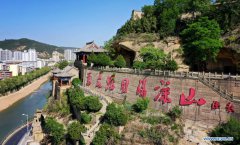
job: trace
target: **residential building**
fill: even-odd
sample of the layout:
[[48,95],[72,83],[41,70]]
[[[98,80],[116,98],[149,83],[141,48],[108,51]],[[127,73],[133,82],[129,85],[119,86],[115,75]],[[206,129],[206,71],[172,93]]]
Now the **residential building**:
[[23,58],[23,53],[20,51],[14,51],[13,54],[13,60],[22,60],[23,59],[22,56]]
[[64,50],[64,59],[68,61],[74,61],[76,58],[76,54],[74,52],[78,50],[76,49],[68,49]]
[[29,49],[28,52],[29,57],[28,55],[29,58],[29,61],[37,61],[37,54],[35,49]]
[[12,63],[14,64],[9,64],[9,71],[12,72],[12,76],[18,76],[19,72],[19,66],[20,65],[16,64]]
[[0,80],[7,78],[12,77],[12,72],[10,71],[4,70],[0,70]]
[[6,50],[0,49],[0,59],[1,61],[12,60],[13,58],[13,56],[12,51],[8,50]]
[[22,53],[22,61],[29,61],[29,52],[28,54],[27,50],[24,50]]

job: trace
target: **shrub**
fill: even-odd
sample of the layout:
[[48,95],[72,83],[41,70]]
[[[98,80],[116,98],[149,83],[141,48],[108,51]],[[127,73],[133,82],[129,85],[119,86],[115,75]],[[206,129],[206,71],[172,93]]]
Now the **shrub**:
[[173,110],[171,110],[166,114],[170,117],[171,117],[172,120],[176,120],[176,118],[179,118],[182,114],[182,109],[178,106],[176,106],[171,109]]
[[137,112],[142,112],[148,108],[149,103],[149,99],[147,98],[140,98],[142,99],[138,99],[137,101],[133,106],[134,111]]
[[68,61],[64,60],[65,61],[60,61],[58,65],[59,69],[61,69],[61,70],[65,68],[65,67],[69,65]]
[[122,55],[118,55],[118,56],[115,60],[114,64],[115,66],[120,68],[125,67],[126,67],[126,62],[123,56]]
[[84,112],[82,113],[81,114],[81,122],[85,124],[88,124],[91,120],[92,119],[91,115],[88,114]]
[[221,124],[218,126],[212,131],[210,136],[215,137],[232,137],[235,139],[232,141],[221,142],[221,144],[226,145],[234,145],[232,144],[236,145],[240,143],[240,121],[235,118],[230,118],[230,119],[227,123]]
[[126,124],[128,119],[128,115],[126,111],[123,106],[118,105],[114,103],[111,103],[111,104],[107,106],[107,110],[105,114],[105,118],[106,122],[107,122],[113,125],[118,126],[124,125]]
[[47,117],[45,123],[46,123],[44,127],[45,131],[50,135],[51,135],[53,143],[54,144],[58,145],[62,140],[64,136],[64,132],[65,132],[63,125],[57,122],[56,119],[55,119],[51,117]]
[[78,78],[74,78],[72,81],[72,85],[75,87],[77,87],[82,84],[81,80]]
[[113,64],[113,62],[112,62],[110,57],[106,54],[105,53],[101,53],[96,55],[96,54],[93,53],[89,55],[88,59],[88,63],[94,63],[95,66],[112,66]]
[[70,139],[76,142],[77,141],[81,141],[82,145],[84,142],[83,137],[81,133],[86,132],[86,130],[85,126],[82,125],[78,122],[74,122],[70,124],[67,129],[69,137],[70,137]]
[[146,68],[146,64],[144,62],[138,61],[134,61],[133,66],[133,68],[142,70]]
[[120,138],[119,134],[117,133],[111,125],[107,124],[103,124],[100,128],[99,131],[97,131],[95,136],[92,142],[92,145],[97,145],[112,144],[117,144],[117,143]]
[[178,69],[178,65],[176,61],[174,60],[171,60],[167,61],[167,62],[164,68],[166,69],[164,70],[167,70],[174,71]]
[[94,96],[88,96],[86,97],[85,97],[84,101],[83,105],[84,104],[86,110],[90,112],[95,112],[99,111],[102,107],[102,106],[101,102],[100,102],[98,97]]

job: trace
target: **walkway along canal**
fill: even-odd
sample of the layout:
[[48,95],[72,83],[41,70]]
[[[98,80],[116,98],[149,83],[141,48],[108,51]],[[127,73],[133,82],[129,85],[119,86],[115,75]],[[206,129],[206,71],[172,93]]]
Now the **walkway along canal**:
[[51,82],[49,81],[45,83],[38,89],[31,94],[16,103],[8,108],[0,112],[0,143],[2,142],[4,138],[16,129],[16,128],[21,126],[26,123],[26,116],[21,115],[23,114],[28,114],[30,119],[31,118],[32,118],[37,108],[38,109],[42,109],[46,103],[47,101],[47,97],[45,96],[48,96],[52,88],[51,86]]

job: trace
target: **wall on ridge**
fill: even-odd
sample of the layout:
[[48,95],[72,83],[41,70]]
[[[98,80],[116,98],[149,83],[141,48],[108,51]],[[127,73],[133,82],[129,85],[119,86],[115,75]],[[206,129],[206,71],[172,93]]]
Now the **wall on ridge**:
[[[96,91],[96,92],[100,92],[111,97],[116,100],[121,100],[123,101],[126,96],[126,101],[131,103],[135,103],[138,98],[141,98],[136,95],[136,90],[138,86],[140,79],[146,78],[147,80],[146,88],[147,92],[147,96],[150,100],[150,107],[156,109],[160,111],[166,111],[179,104],[180,96],[183,92],[187,98],[189,94],[189,89],[193,87],[196,91],[195,98],[197,100],[202,97],[206,100],[206,104],[199,106],[197,104],[193,104],[188,106],[180,106],[183,110],[185,118],[201,122],[210,125],[215,125],[219,123],[219,121],[225,121],[232,115],[239,116],[240,112],[240,104],[233,103],[235,112],[230,114],[225,109],[226,105],[229,101],[223,98],[217,93],[207,86],[203,84],[196,79],[171,77],[144,75],[133,74],[116,72],[107,72],[103,71],[101,80],[102,88],[100,89],[96,87],[97,78],[98,78],[100,71],[96,70],[87,70],[87,68],[84,72],[84,85],[89,88]],[[170,89],[170,93],[169,98],[171,98],[173,102],[166,104],[162,105],[162,103],[158,101],[155,103],[154,98],[158,93],[160,91],[154,91],[155,86],[160,85],[160,80],[170,81],[170,85],[168,86]],[[112,75],[115,74],[115,89],[112,91],[105,91],[107,77]],[[125,78],[129,79],[128,93],[122,94],[120,89],[121,87],[121,81]],[[220,101],[220,110],[211,110],[211,105],[213,101]],[[87,74],[91,72],[92,81],[90,86],[86,86],[87,78]]]

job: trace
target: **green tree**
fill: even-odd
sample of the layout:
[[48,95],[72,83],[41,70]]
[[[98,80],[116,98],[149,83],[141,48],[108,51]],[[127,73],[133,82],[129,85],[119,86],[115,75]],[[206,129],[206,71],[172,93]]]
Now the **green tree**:
[[126,67],[126,62],[123,56],[122,55],[118,55],[118,56],[115,60],[114,64],[115,66],[120,68],[125,67]]
[[210,136],[215,137],[233,137],[233,141],[220,142],[222,143],[220,144],[227,145],[239,145],[240,141],[240,121],[235,118],[230,118],[230,119],[227,123],[221,124],[218,126],[212,131]]
[[94,135],[94,138],[92,142],[92,145],[98,145],[113,144],[117,144],[120,138],[119,134],[114,130],[113,126],[112,126],[108,124],[104,123],[100,128],[98,132],[97,130],[95,137]]
[[81,133],[82,133],[86,132],[87,128],[86,130],[85,126],[82,125],[78,122],[75,122],[71,123],[68,127],[67,132],[68,130],[68,134],[71,140],[73,140],[77,145],[79,140],[81,143],[81,144],[85,144],[83,137]]
[[[221,32],[220,28],[218,24],[215,20],[210,20],[206,17],[203,17],[191,24],[185,29],[181,32],[182,42],[183,40],[184,53],[189,60],[189,64],[193,65],[194,64],[198,64],[199,67],[200,63],[203,64],[207,61],[211,60],[215,60],[222,46],[222,42],[220,39],[220,32]],[[203,71],[206,68],[202,68]]]
[[62,61],[60,61],[58,66],[59,68],[59,69],[63,70],[65,67],[69,65],[68,61],[64,60]]
[[137,102],[132,106],[134,110],[134,111],[138,112],[142,112],[148,108],[149,102],[149,98],[140,98],[142,99],[137,99]]
[[86,98],[85,96],[84,103],[85,109],[90,112],[95,112],[99,111],[102,107],[102,106],[101,102],[100,102],[98,97],[94,96],[87,96]]
[[72,85],[75,87],[79,87],[77,86],[81,85],[82,82],[81,81],[79,78],[75,78],[72,80]]
[[121,126],[126,124],[128,120],[128,115],[126,111],[123,106],[118,105],[114,103],[111,103],[111,104],[107,106],[107,110],[105,114],[105,116],[106,122],[107,122],[113,125],[117,126]]
[[46,132],[50,135],[51,135],[53,143],[54,144],[58,145],[62,140],[64,137],[64,133],[65,131],[63,125],[57,122],[54,118],[50,117],[47,117],[45,123],[46,121],[45,128]]
[[91,120],[92,119],[91,115],[86,113],[87,112],[83,112],[82,114],[81,112],[81,122],[85,124],[88,124]]

